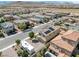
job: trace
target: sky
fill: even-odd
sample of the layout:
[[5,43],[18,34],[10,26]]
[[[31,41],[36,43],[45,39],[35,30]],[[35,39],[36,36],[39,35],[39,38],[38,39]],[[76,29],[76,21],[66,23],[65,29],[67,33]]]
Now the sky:
[[79,1],[79,0],[0,0],[1,1]]
[[[3,1],[79,1],[79,0],[2,0]],[[1,0],[0,0],[0,1],[1,1]]]
[[79,3],[79,0],[0,0],[1,1],[70,1],[75,3]]

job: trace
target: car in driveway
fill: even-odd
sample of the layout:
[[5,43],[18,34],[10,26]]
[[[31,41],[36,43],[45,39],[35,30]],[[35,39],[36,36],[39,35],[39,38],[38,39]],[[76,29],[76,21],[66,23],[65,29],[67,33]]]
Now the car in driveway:
[[45,57],[57,57],[55,55],[48,51],[47,51],[44,56]]

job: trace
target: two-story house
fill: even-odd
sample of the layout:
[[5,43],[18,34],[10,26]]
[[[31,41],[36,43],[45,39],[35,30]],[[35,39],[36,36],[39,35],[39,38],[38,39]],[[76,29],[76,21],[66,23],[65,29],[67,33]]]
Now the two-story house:
[[79,32],[74,31],[70,30],[68,30],[68,31],[61,35],[59,35],[53,39],[51,40],[49,48],[49,51],[57,56],[62,57],[66,57],[71,56],[77,45],[79,41]]
[[14,31],[15,28],[13,23],[9,22],[5,22],[1,24],[1,26],[2,30],[6,33],[8,33],[12,31]]
[[57,36],[60,32],[60,28],[58,27],[59,28],[53,27],[48,27],[50,28],[46,29],[38,34],[40,34],[40,36],[39,37],[41,42],[46,43],[52,39],[53,38]]

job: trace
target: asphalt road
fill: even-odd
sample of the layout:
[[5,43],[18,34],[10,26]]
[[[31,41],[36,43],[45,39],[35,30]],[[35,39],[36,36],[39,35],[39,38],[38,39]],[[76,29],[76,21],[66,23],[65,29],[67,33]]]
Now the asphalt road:
[[[0,41],[0,50],[7,47],[12,44],[14,44],[17,39],[23,40],[24,39],[28,37],[28,33],[31,31],[33,31],[37,33],[38,32],[43,31],[43,28],[45,28],[51,25],[49,25],[50,21],[49,23],[42,24],[38,26],[36,26],[31,30],[26,31],[28,30],[24,31],[26,32],[21,32],[7,37]],[[52,24],[52,23],[51,22],[51,24]]]
[[[15,34],[12,36],[7,37],[4,39],[0,41],[0,49],[2,49],[10,45],[15,43],[15,40],[20,39],[21,40],[27,37],[28,37],[28,32],[22,32]],[[30,31],[29,30],[29,32],[30,32]]]

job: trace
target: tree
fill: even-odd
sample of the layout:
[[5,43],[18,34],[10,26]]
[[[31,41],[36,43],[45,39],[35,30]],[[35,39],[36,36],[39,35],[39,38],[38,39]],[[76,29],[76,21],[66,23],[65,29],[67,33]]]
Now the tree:
[[65,24],[65,26],[69,26],[69,24]]
[[42,13],[42,15],[45,15],[45,13]]
[[29,53],[27,51],[23,50],[22,57],[28,57]]
[[66,28],[68,29],[70,25],[69,24],[65,24]]
[[28,14],[32,12],[29,10],[28,10],[27,14],[28,12]]
[[0,37],[4,37],[3,33],[0,31]]
[[22,30],[22,31],[26,29],[27,27],[28,26],[24,23],[19,23],[18,26],[18,28]]
[[47,44],[46,47],[48,49],[50,45],[51,44]]
[[41,55],[43,56],[47,50],[47,48],[43,48],[41,51]]
[[58,22],[54,23],[55,26],[60,26],[62,25]]
[[61,25],[65,22],[61,21],[57,21],[59,22],[55,22],[54,25],[57,26],[63,26]]
[[32,23],[30,23],[30,27],[34,27],[34,24]]
[[17,52],[18,56],[22,56],[22,51],[20,50]]
[[29,53],[25,50],[20,50],[16,53],[19,55],[17,56],[28,57]]
[[4,19],[0,19],[0,23],[2,23],[6,21]]
[[34,36],[34,32],[30,32],[29,35],[30,38],[34,38],[35,34]]
[[45,22],[47,22],[45,23],[49,22],[49,18],[46,18],[45,16],[44,21]]
[[18,45],[19,45],[21,41],[18,39],[16,41],[17,46]]
[[42,57],[40,50],[36,55],[38,57]]
[[75,23],[77,21],[73,20],[72,19],[71,23]]
[[41,57],[44,56],[44,55],[47,50],[47,48],[45,47],[39,51],[36,55],[37,57]]

